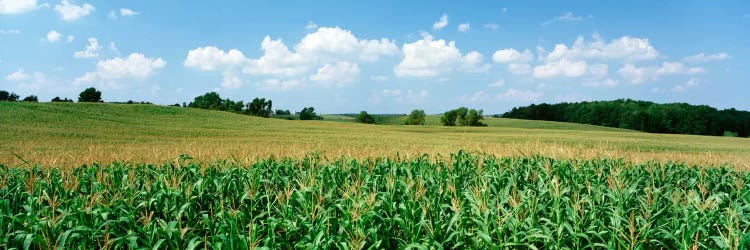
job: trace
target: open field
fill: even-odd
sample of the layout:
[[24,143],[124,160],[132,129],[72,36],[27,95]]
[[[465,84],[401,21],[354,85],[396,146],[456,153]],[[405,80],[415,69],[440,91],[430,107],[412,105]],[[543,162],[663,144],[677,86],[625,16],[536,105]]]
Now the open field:
[[0,168],[0,248],[37,249],[75,248],[80,249],[191,249],[199,248],[250,249],[257,247],[272,249],[647,249],[750,249],[750,173],[723,168],[707,168],[655,163],[635,165],[616,160],[557,160],[541,157],[500,158],[460,152],[445,160],[428,158],[359,160],[344,159],[324,160],[314,156],[300,159],[264,160],[251,165],[240,165],[231,161],[200,165],[184,159],[160,165],[122,164],[83,166],[70,169],[50,168]]
[[0,103],[0,162],[16,166],[24,161],[49,165],[76,165],[96,162],[105,163],[115,161],[146,162],[162,162],[174,159],[178,155],[187,154],[199,160],[234,159],[248,164],[269,156],[284,156],[299,157],[312,152],[334,158],[347,156],[356,158],[390,156],[446,155],[459,149],[492,154],[499,156],[538,155],[562,159],[599,158],[624,159],[636,162],[655,160],[662,161],[681,161],[705,165],[727,163],[746,169],[750,161],[750,144],[747,138],[718,137],[654,134],[576,124],[498,119],[487,119],[488,127],[389,126],[323,121],[293,121],[252,117],[224,112],[149,105],[129,105],[66,103]]

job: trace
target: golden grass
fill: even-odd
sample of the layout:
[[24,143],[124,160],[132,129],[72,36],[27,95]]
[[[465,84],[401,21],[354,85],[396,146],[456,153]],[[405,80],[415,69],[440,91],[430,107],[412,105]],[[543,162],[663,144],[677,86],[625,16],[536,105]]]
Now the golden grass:
[[705,165],[729,164],[746,170],[750,161],[750,144],[747,138],[652,134],[624,130],[600,129],[592,126],[492,118],[488,120],[489,127],[462,127],[371,125],[322,121],[292,121],[252,117],[224,112],[143,105],[0,103],[0,163],[15,166],[26,162],[57,166],[63,166],[120,161],[157,163],[172,160],[184,153],[202,161],[210,161],[227,159],[247,163],[270,157],[298,157],[315,152],[329,158],[352,157],[360,158],[390,156],[411,157],[424,154],[445,156],[461,149],[473,152],[490,153],[499,156],[532,155],[536,154],[556,158],[622,158],[632,162],[661,161],[674,161]]

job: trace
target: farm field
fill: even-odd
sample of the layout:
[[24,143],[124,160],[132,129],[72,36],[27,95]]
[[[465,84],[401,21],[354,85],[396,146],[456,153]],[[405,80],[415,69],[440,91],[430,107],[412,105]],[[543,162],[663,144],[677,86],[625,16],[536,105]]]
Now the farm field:
[[0,106],[0,162],[12,166],[26,162],[43,164],[49,166],[72,166],[94,162],[107,163],[115,161],[165,163],[184,153],[205,162],[220,159],[230,159],[249,164],[270,156],[299,158],[312,152],[330,158],[402,157],[409,158],[423,155],[446,156],[460,149],[502,156],[524,156],[539,155],[559,159],[621,158],[632,162],[673,161],[704,165],[728,164],[746,169],[750,163],[750,143],[744,138],[654,134],[618,129],[566,123],[487,118],[488,127],[462,127],[385,125],[371,125],[325,121],[291,121],[279,119],[267,119],[216,111],[147,105],[131,105],[68,103],[18,103],[2,102]]
[[316,155],[297,159],[267,159],[247,166],[228,161],[200,165],[185,157],[166,164],[123,164],[91,165],[72,168],[0,168],[0,246],[7,248],[187,249],[204,248],[255,249],[313,249],[497,249],[516,248],[533,249],[747,249],[750,245],[750,173],[723,168],[705,168],[667,163],[630,164],[620,160],[558,160],[542,157],[504,157],[458,152],[443,160],[424,156],[411,159],[323,159]]

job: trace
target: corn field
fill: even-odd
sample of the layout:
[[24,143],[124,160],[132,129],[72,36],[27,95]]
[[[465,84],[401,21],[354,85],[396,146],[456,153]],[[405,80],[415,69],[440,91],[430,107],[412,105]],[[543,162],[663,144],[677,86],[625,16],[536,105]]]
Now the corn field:
[[672,163],[631,164],[622,160],[557,160],[539,156],[500,158],[489,155],[460,152],[445,158],[420,157],[411,159],[390,158],[357,160],[349,159],[329,160],[313,155],[299,159],[266,159],[246,167],[229,161],[207,164],[196,164],[187,157],[161,165],[119,163],[83,166],[67,169],[44,167],[0,167],[0,249],[35,249],[71,248],[76,249],[183,249],[208,248],[241,249],[267,248],[274,249],[656,249],[750,249],[750,174],[725,167],[695,167]]

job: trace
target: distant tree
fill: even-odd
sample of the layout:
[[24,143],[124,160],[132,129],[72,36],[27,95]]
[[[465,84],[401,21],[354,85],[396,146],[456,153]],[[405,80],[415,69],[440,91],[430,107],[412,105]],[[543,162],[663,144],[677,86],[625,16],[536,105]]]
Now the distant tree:
[[457,113],[455,110],[451,110],[444,113],[444,116],[441,117],[441,122],[443,126],[454,126],[456,125]]
[[188,103],[188,107],[195,108],[215,110],[226,110],[224,104],[224,100],[222,100],[220,96],[215,92],[210,92],[201,96],[195,97],[193,102]]
[[479,110],[471,109],[471,111],[470,109],[466,118],[467,124],[469,126],[486,126],[486,124],[482,123],[481,120],[483,120],[483,110]]
[[247,109],[244,111],[248,114],[263,117],[268,117],[271,115],[272,111],[272,102],[271,100],[267,100],[264,98],[254,98],[251,102],[247,104]]
[[300,120],[318,120],[323,118],[321,117],[317,116],[315,112],[313,107],[304,107],[300,113]]
[[18,101],[19,97],[18,95],[12,92],[2,91],[0,91],[0,101],[8,101],[13,102]]
[[102,102],[101,96],[102,94],[101,92],[96,90],[96,89],[92,87],[86,89],[82,92],[79,95],[78,102]]
[[170,105],[168,106],[176,107],[180,107],[180,104],[178,103],[174,103],[176,104]]
[[275,114],[278,115],[291,115],[291,112],[289,110],[285,110],[277,109],[276,111],[275,109]]
[[62,99],[60,97],[56,97],[52,99],[51,102],[72,102],[74,101],[66,98]]
[[186,102],[183,102],[182,105],[183,108],[186,108],[187,106]]
[[361,123],[370,124],[374,124],[375,122],[375,121],[374,117],[369,114],[365,111],[361,111],[355,118],[357,122]]
[[487,126],[480,121],[483,120],[483,110],[468,109],[465,107],[461,107],[454,110],[447,111],[441,119],[441,123],[445,126]]
[[21,101],[26,102],[38,102],[38,97],[34,95],[31,95],[26,97]]
[[424,111],[415,109],[416,110],[411,111],[405,122],[405,125],[424,125],[425,123],[425,118],[426,116]]

